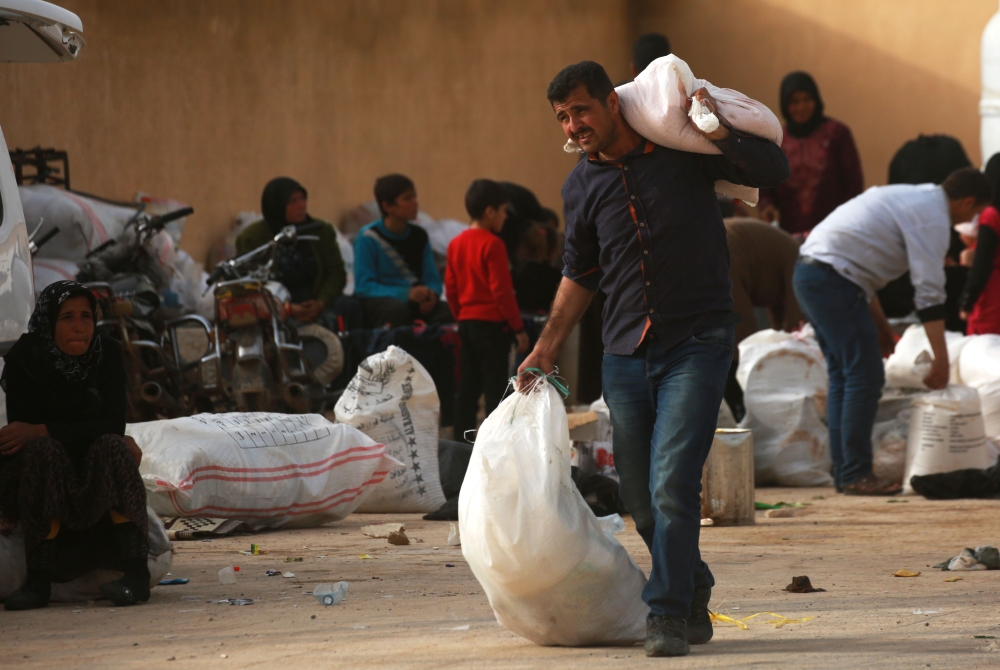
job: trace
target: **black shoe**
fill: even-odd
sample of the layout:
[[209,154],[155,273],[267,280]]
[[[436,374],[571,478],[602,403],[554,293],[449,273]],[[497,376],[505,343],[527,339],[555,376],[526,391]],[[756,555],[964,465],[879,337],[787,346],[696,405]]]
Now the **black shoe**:
[[100,585],[101,592],[116,606],[129,606],[150,600],[150,574],[144,560],[138,566],[139,560],[134,558],[131,562],[136,565],[130,565],[121,579]]
[[51,593],[51,581],[29,576],[28,584],[9,595],[5,602],[5,610],[12,611],[22,611],[43,608],[48,606]]
[[687,655],[690,650],[686,633],[686,620],[681,617],[664,616],[660,617],[648,616],[647,621],[647,635],[644,646],[647,657],[659,657],[682,656]]
[[691,614],[688,618],[686,632],[687,640],[690,645],[705,644],[711,640],[714,633],[708,607],[711,599],[712,587],[701,587],[695,589],[691,607]]

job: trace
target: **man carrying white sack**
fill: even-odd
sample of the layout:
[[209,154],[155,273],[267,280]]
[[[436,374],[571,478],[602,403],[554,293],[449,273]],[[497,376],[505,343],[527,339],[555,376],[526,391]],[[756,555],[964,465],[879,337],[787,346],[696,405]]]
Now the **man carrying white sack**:
[[881,480],[872,471],[872,431],[884,382],[883,355],[888,356],[894,348],[894,335],[875,294],[889,282],[910,271],[915,291],[914,301],[935,357],[924,383],[931,389],[942,389],[949,383],[949,363],[945,337],[945,264],[951,225],[969,221],[991,202],[991,182],[976,168],[957,169],[939,186],[932,184],[873,187],[837,208],[813,230],[801,248],[792,283],[801,309],[813,326],[827,363],[829,382],[827,412],[831,458],[834,465],[834,482],[838,490],[851,495],[894,495],[902,489],[898,483]]
[[[701,475],[712,441],[732,354],[735,324],[725,229],[713,185],[718,179],[753,187],[772,187],[788,177],[788,163],[778,145],[722,126],[707,136],[723,153],[719,155],[698,154],[664,148],[640,136],[623,118],[618,96],[602,66],[586,60],[563,69],[549,85],[548,98],[566,135],[589,155],[572,170],[563,187],[566,227],[566,246],[564,274],[547,327],[521,369],[536,368],[551,374],[559,351],[598,288],[607,294],[603,331],[603,392],[611,413],[616,468],[621,481],[620,494],[652,556],[652,570],[642,598],[650,607],[645,648],[649,656],[687,655],[690,644],[707,643],[713,634],[707,610],[714,579],[699,553]],[[694,95],[715,110],[715,102],[703,88]]]

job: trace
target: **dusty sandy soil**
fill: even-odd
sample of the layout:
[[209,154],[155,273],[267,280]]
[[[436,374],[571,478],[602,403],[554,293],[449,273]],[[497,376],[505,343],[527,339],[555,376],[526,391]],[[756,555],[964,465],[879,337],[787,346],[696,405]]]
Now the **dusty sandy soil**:
[[[495,622],[489,604],[457,547],[446,546],[449,523],[421,521],[418,516],[355,515],[340,523],[313,530],[276,532],[204,542],[177,542],[172,576],[191,578],[189,585],[156,588],[149,604],[116,609],[101,601],[82,605],[53,604],[49,609],[24,613],[0,612],[0,663],[4,668],[233,667],[402,667],[406,668],[651,667],[701,668],[784,667],[975,668],[1000,666],[1000,639],[978,639],[973,636],[1000,636],[1000,572],[944,573],[928,567],[968,546],[1000,543],[1000,501],[930,502],[911,497],[906,503],[838,496],[829,489],[760,489],[758,501],[802,501],[810,505],[793,518],[765,518],[759,513],[756,527],[703,529],[702,550],[717,576],[713,607],[739,617],[764,610],[811,621],[777,628],[752,620],[750,630],[717,625],[715,639],[683,659],[646,659],[640,647],[571,649],[538,647],[504,630]],[[401,548],[361,535],[360,527],[375,520],[406,522],[410,538],[424,540]],[[350,593],[342,605],[325,608],[301,594],[317,583],[349,580]],[[631,527],[619,537],[642,568],[650,567],[646,549]],[[794,575],[807,575],[827,593],[792,594],[782,590]],[[219,585],[216,570],[232,563],[242,568],[237,586]],[[250,607],[213,604],[207,600],[241,596],[257,599]],[[269,555],[253,557],[238,554],[255,540]],[[919,577],[906,579],[891,576],[900,567],[923,572]],[[268,568],[295,572],[295,578],[264,577]],[[918,609],[941,609],[935,614],[913,614]],[[303,563],[285,563],[289,556],[303,556]],[[964,579],[948,584],[943,579],[958,574]],[[359,560],[364,552],[378,558]]]

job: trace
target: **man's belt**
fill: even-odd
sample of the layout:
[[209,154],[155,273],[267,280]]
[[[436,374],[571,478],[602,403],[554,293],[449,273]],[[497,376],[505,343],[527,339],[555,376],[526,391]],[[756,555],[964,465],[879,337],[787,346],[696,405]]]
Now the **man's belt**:
[[809,256],[803,255],[799,257],[798,262],[803,264],[810,265],[836,272],[835,268],[830,264]]

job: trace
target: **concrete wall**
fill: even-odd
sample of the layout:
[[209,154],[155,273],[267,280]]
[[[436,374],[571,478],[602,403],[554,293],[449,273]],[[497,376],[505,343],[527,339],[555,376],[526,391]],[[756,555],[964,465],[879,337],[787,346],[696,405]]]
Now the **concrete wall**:
[[614,78],[627,74],[628,14],[626,0],[285,0],[57,0],[82,17],[88,46],[76,63],[58,65],[0,64],[0,120],[10,148],[43,145],[68,149],[75,189],[129,201],[140,190],[185,201],[195,206],[182,245],[203,259],[212,240],[223,234],[240,210],[259,210],[260,193],[267,180],[283,173],[299,179],[310,192],[310,212],[330,220],[370,197],[375,176],[397,170],[415,178],[422,207],[434,216],[464,219],[463,192],[474,177],[514,180],[535,190],[545,205],[560,209],[559,188],[574,159],[561,151],[561,132],[545,99],[546,85],[562,66],[588,57],[603,61]]
[[636,0],[633,5],[634,32],[661,31],[669,35],[676,53],[689,62],[696,75],[719,85],[738,89],[779,111],[778,92],[781,79],[791,70],[806,70],[816,78],[828,115],[848,123],[855,135],[868,185],[886,183],[889,162],[898,147],[920,133],[947,133],[960,139],[974,164],[980,165],[978,100],[980,95],[980,38],[988,20],[998,9],[997,0],[707,0]]

